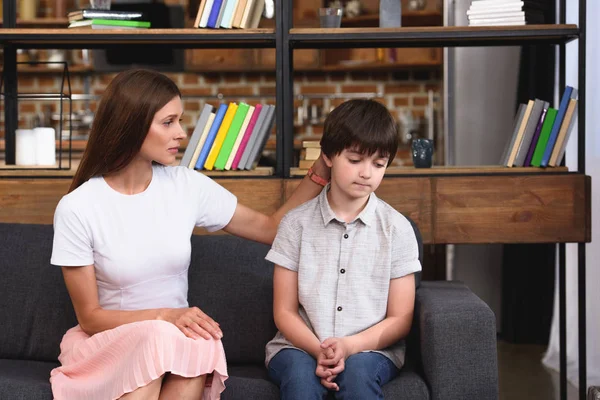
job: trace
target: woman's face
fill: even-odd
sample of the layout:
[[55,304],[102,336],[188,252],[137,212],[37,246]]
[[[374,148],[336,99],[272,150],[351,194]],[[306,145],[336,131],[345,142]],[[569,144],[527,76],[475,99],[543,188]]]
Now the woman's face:
[[176,96],[155,114],[147,135],[142,145],[139,156],[149,161],[153,161],[165,165],[171,165],[175,163],[178,150],[182,140],[187,136],[180,123],[183,112],[182,102],[180,97]]

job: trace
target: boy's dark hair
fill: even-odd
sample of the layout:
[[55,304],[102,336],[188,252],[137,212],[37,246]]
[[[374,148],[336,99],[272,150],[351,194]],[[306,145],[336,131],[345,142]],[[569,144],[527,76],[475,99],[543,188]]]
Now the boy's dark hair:
[[334,109],[327,117],[324,123],[324,132],[320,143],[322,153],[331,158],[339,154],[346,149],[352,149],[369,156],[378,152],[383,157],[389,157],[388,167],[396,155],[398,144],[398,132],[394,119],[386,107],[374,100],[362,99],[354,99],[345,102]]

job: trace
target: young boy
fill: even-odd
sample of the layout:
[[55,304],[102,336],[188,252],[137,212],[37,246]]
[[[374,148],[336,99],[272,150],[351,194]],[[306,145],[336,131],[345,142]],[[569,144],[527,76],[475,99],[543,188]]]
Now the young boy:
[[386,108],[377,102],[369,100],[350,100],[335,108],[326,119],[321,144],[322,157],[331,169],[331,181],[316,198],[290,211],[282,220],[272,247],[265,259],[276,264],[274,272],[274,320],[280,332],[266,345],[266,361],[271,379],[279,386],[282,399],[323,399],[333,390],[336,398],[383,399],[382,386],[394,378],[404,363],[404,338],[409,332],[413,314],[415,290],[414,273],[421,270],[414,230],[408,220],[374,194],[397,151],[398,137],[395,122]]

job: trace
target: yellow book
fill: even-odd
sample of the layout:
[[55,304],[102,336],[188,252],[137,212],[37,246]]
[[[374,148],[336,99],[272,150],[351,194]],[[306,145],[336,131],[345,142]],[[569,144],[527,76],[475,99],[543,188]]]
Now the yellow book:
[[238,107],[237,103],[231,103],[229,104],[221,125],[216,136],[208,157],[203,167],[207,170],[212,170],[222,147],[223,143]]

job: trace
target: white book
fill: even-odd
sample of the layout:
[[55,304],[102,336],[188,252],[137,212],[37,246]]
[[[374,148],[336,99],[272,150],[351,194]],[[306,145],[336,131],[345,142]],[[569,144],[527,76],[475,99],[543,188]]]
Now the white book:
[[179,164],[187,166],[189,164],[193,154],[195,151],[199,141],[207,123],[209,116],[213,112],[213,107],[209,104],[205,104],[203,109],[197,121],[196,125],[192,134],[188,142],[188,144],[183,156]]
[[516,18],[525,18],[525,14],[523,11],[519,11],[521,12],[503,13],[480,15],[468,16],[468,19],[471,21],[489,19],[496,19],[501,18],[499,19]]
[[521,12],[522,10],[522,6],[509,6],[511,7],[506,6],[508,7],[504,7],[489,9],[476,9],[474,10],[470,9],[465,13],[469,16],[482,15],[489,15],[501,13],[514,12]]
[[524,5],[524,2],[521,0],[473,0],[470,7],[472,9],[480,8],[495,7],[501,7],[509,5],[513,5],[517,4],[520,5]]
[[214,0],[206,0],[206,3],[200,21],[199,27],[202,28],[206,28],[210,14],[212,8],[214,3]]
[[524,17],[520,18],[508,18],[488,19],[484,19],[472,21],[468,22],[470,26],[481,26],[486,25],[484,26],[507,25],[525,25],[526,23]]
[[226,170],[230,170],[234,159],[237,153],[242,140],[244,136],[253,113],[254,113],[255,107],[250,105],[243,122],[235,141],[224,169]]
[[203,146],[214,121],[216,114],[211,112],[199,142],[188,166],[190,169],[194,169],[198,159]]

